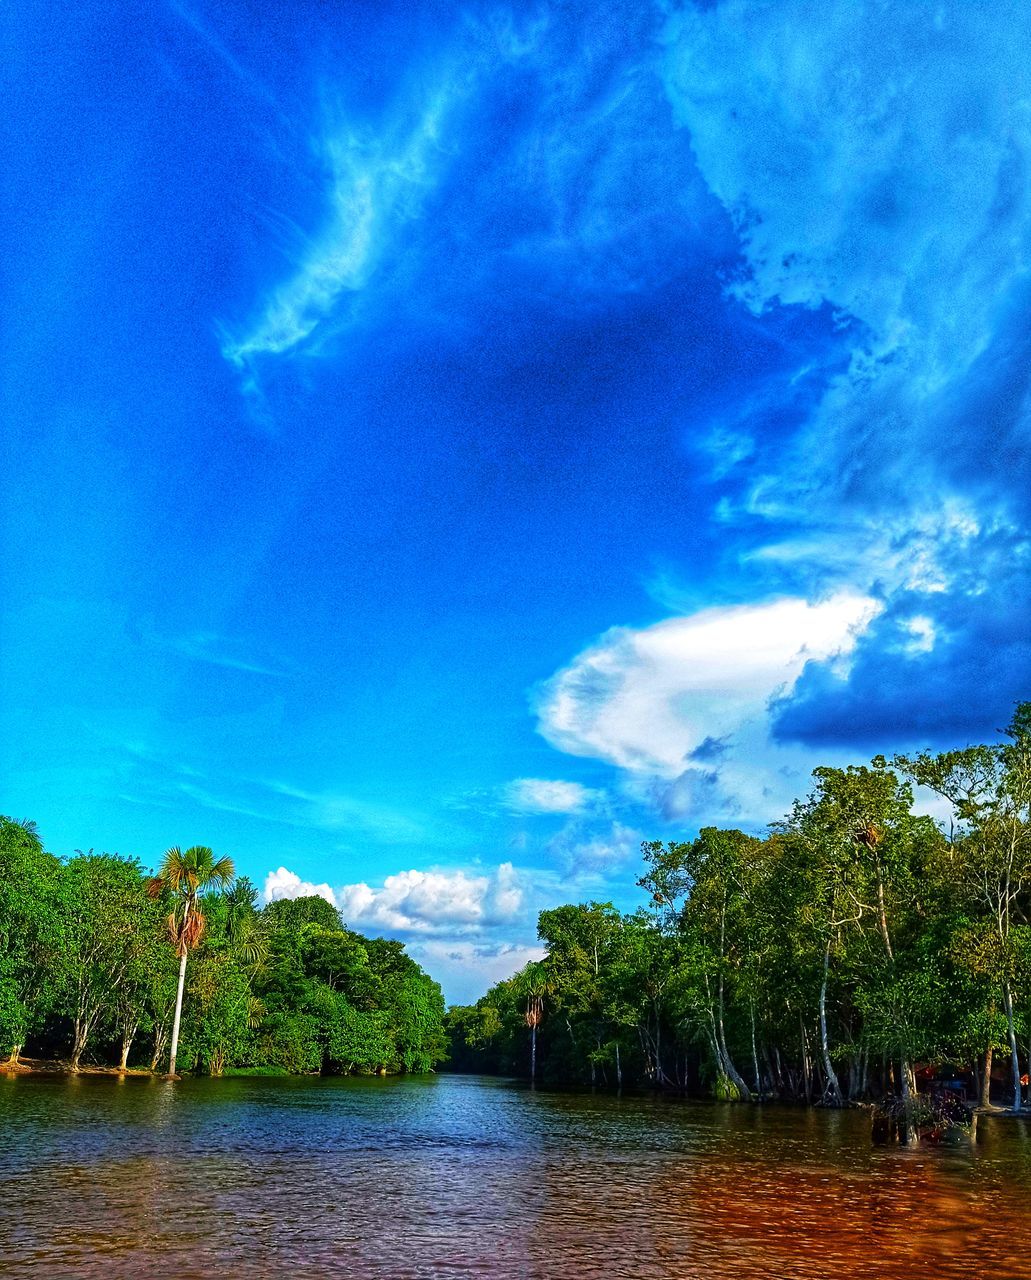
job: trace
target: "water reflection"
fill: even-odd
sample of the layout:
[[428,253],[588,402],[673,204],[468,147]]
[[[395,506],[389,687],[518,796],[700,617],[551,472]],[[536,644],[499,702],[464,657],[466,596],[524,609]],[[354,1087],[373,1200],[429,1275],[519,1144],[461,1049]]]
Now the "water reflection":
[[377,1277],[669,1277],[743,1280],[906,1276],[920,1269],[935,1277],[1026,1277],[1031,1236],[1023,1207],[1031,1180],[1027,1124],[1002,1118],[983,1121],[976,1147],[911,1151],[872,1147],[865,1115],[689,1105],[652,1100],[525,1091],[499,1082],[447,1076],[393,1081],[242,1080],[166,1082],[142,1080],[10,1080],[0,1088],[0,1148],[5,1194],[0,1199],[0,1272],[45,1276],[310,1277],[332,1274]]

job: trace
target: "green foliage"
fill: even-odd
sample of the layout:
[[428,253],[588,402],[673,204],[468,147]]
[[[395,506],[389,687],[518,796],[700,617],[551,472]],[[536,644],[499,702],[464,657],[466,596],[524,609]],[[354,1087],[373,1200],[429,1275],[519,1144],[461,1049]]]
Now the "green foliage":
[[64,950],[64,921],[61,905],[62,891],[60,862],[45,852],[34,824],[0,817],[0,1051],[8,1052],[22,1045],[31,1033],[38,1030],[56,1002],[59,983],[57,963]]
[[263,913],[275,929],[298,930],[307,924],[316,925],[325,930],[343,930],[338,910],[318,895],[300,898],[275,900],[266,906]]
[[160,1067],[169,1058],[181,957],[187,955],[177,1068],[213,1074],[425,1072],[448,1055],[442,992],[395,940],[367,939],[345,928],[334,908],[319,897],[258,907],[252,884],[233,878],[232,863],[203,846],[168,850],[157,877],[148,876],[134,859],[90,852],[63,862],[46,854],[33,825],[0,818],[0,1055],[27,1045],[41,1056],[67,1055],[75,1066],[82,1057]]
[[[529,1075],[529,1031],[535,1027],[538,1071],[547,1080],[705,1089],[724,1100],[773,1095],[828,1102],[911,1089],[917,1064],[962,1063],[971,1073],[987,1052],[1006,1046],[1012,1076],[1031,1059],[1031,702],[1018,707],[1003,743],[861,766],[815,769],[812,789],[765,838],[707,827],[693,840],[644,843],[642,885],[651,908],[628,915],[594,902],[543,911],[538,922],[545,959],[490,990],[476,1005],[451,1009],[447,1019],[454,1068]],[[932,789],[948,802],[951,816],[940,826],[914,810],[913,783]]]

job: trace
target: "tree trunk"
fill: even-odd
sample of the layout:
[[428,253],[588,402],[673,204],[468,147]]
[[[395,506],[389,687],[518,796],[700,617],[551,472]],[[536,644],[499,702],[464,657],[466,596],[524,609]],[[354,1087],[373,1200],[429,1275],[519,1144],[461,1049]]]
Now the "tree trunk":
[[778,1094],[782,1095],[784,1090],[784,1078],[783,1065],[779,1046],[775,1046],[774,1051],[775,1077],[777,1084]]
[[82,1020],[77,1018],[74,1024],[73,1046],[70,1064],[70,1070],[76,1073],[79,1069],[80,1060],[88,1039],[88,1028]]
[[803,1022],[800,1014],[800,1024],[802,1065],[805,1099],[807,1103],[811,1103],[811,1075],[808,1042]]
[[537,1028],[535,1023],[531,1028],[531,1085],[535,1085],[536,1071]]
[[827,1077],[830,1100],[834,1106],[840,1106],[843,1100],[842,1090],[830,1058],[826,1011],[826,997],[828,982],[830,950],[830,940],[826,943],[823,967],[823,977],[819,1001],[819,1011],[821,1047],[824,1069]]
[[878,869],[878,912],[880,929],[889,960],[894,964],[894,956],[887,922],[885,896],[883,879]]
[[622,1091],[623,1083],[619,1040],[617,1039],[615,1043],[615,1060],[617,1083],[617,1088]]
[[168,1076],[175,1076],[175,1071],[178,1043],[187,959],[187,952],[184,948],[180,963],[176,1004],[173,1025]]
[[124,1072],[127,1068],[127,1061],[132,1044],[133,1036],[123,1036],[119,1069]]
[[1004,988],[1004,1004],[1007,1020],[1008,1037],[1011,1051],[1011,1061],[1013,1081],[1013,1110],[1016,1114],[1022,1110],[1022,1092],[1020,1068],[1015,1026],[1012,994],[1008,982]]
[[728,1049],[726,1041],[724,1023],[724,982],[721,974],[718,990],[718,1011],[717,1028],[719,1047],[724,1062],[725,1072],[737,1090],[742,1100],[750,1102],[751,1092],[735,1066]]
[[18,1066],[22,1044],[19,1043],[12,1046],[8,1062],[9,1065]]
[[164,1021],[158,1021],[154,1027],[154,1040],[152,1057],[150,1065],[150,1072],[155,1072],[163,1054],[167,1036],[167,1023]]
[[908,1146],[917,1145],[919,1141],[919,1132],[914,1122],[912,1113],[916,1100],[915,1078],[911,1064],[904,1057],[901,1061],[900,1081],[903,1106],[903,1127],[902,1142]]
[[751,1034],[751,1045],[755,1086],[755,1093],[761,1096],[762,1092],[762,1086],[756,1042],[754,1004],[750,1004]]
[[988,1109],[991,1105],[990,1097],[991,1089],[991,1078],[993,1054],[993,1046],[989,1045],[985,1050],[982,1061],[980,1088],[979,1105]]

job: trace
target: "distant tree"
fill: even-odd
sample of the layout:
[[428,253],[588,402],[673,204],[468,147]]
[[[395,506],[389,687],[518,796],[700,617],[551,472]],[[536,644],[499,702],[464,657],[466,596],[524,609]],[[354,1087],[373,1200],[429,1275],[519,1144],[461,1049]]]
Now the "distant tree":
[[530,1032],[530,1080],[532,1085],[536,1082],[537,1068],[537,1048],[538,1030],[544,1018],[545,998],[549,991],[549,977],[547,969],[539,962],[531,962],[514,978],[519,994],[524,1002],[524,1020]]
[[176,1062],[188,954],[200,943],[205,931],[206,920],[200,904],[201,897],[206,890],[229,888],[235,876],[235,868],[231,858],[224,856],[217,859],[209,846],[193,846],[184,851],[175,845],[166,852],[155,883],[156,890],[166,890],[172,897],[172,910],[168,918],[169,937],[180,964],[169,1060],[169,1075],[174,1077]]
[[[1026,893],[1031,885],[1031,702],[1019,704],[1006,731],[1009,742],[896,759],[913,780],[948,800],[953,818],[949,851],[958,894],[972,916],[965,948],[980,975],[991,976],[1001,994],[1011,1058],[1014,1110],[1021,1111],[1023,1102],[1019,1061],[1016,983],[1027,953],[1023,935]],[[991,1062],[990,1042],[986,1049],[986,1075]]]
[[35,824],[0,816],[0,1049],[9,1053],[11,1063],[16,1064],[29,1033],[38,1028],[56,1000],[57,962],[63,951],[63,918],[59,907],[63,886],[60,861],[45,852]]
[[[139,865],[135,860],[91,851],[73,856],[64,869],[65,891],[62,902],[65,925],[65,944],[59,968],[62,978],[63,1006],[73,1026],[71,1068],[76,1071],[88,1042],[102,1019],[118,1022],[119,1013],[142,1006],[142,991],[137,1005],[136,986],[153,939],[150,927],[153,913]],[[121,1030],[130,1043],[136,1028],[123,1023]]]
[[263,909],[262,913],[275,929],[296,930],[307,924],[314,924],[328,930],[343,930],[339,912],[334,906],[323,898],[318,896],[308,896],[294,899],[279,899],[269,902]]

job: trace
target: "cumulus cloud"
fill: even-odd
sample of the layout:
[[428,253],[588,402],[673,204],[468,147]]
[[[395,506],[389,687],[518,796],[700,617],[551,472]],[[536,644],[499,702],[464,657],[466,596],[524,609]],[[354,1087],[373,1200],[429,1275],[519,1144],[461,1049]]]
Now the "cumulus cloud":
[[295,873],[282,866],[274,871],[270,871],[266,877],[263,892],[264,899],[268,902],[285,899],[293,899],[305,897],[321,897],[334,906],[338,905],[335,893],[327,883],[317,884],[303,880]]
[[543,954],[533,940],[538,909],[562,901],[562,888],[556,877],[517,869],[507,861],[483,872],[459,869],[405,870],[385,877],[381,884],[353,883],[334,887],[305,880],[284,866],[267,873],[263,893],[264,901],[318,895],[335,906],[348,926],[367,935],[385,935],[403,940],[414,958],[442,984],[449,1001],[475,1000],[487,987]]
[[[808,769],[770,744],[770,703],[790,694],[809,663],[825,663],[844,673],[858,638],[879,613],[880,605],[873,598],[844,593],[816,603],[790,598],[760,604],[713,608],[641,629],[614,628],[543,686],[537,700],[540,733],[561,751],[603,759],[636,777],[637,796],[658,804],[670,817],[722,814],[762,821],[773,798],[791,799],[784,787],[786,769],[796,783]],[[589,845],[582,853],[590,861]]]
[[599,803],[603,798],[603,793],[574,782],[528,778],[514,780],[504,790],[504,801],[507,808],[516,813],[533,814],[574,814]]
[[267,900],[317,895],[336,905],[352,928],[367,931],[383,931],[394,934],[462,934],[511,922],[521,911],[524,896],[521,877],[511,863],[503,863],[487,874],[470,874],[463,870],[406,870],[387,876],[381,885],[371,886],[363,881],[332,888],[327,884],[313,885],[282,866],[267,876],[264,893]]
[[692,753],[709,740],[736,733],[746,721],[762,715],[771,697],[793,686],[807,662],[846,657],[879,608],[872,598],[842,594],[816,604],[794,599],[705,610],[690,616],[670,619],[644,629],[614,628],[544,685],[538,699],[539,729],[549,742],[565,752],[599,758],[632,771],[674,776],[683,771]]

